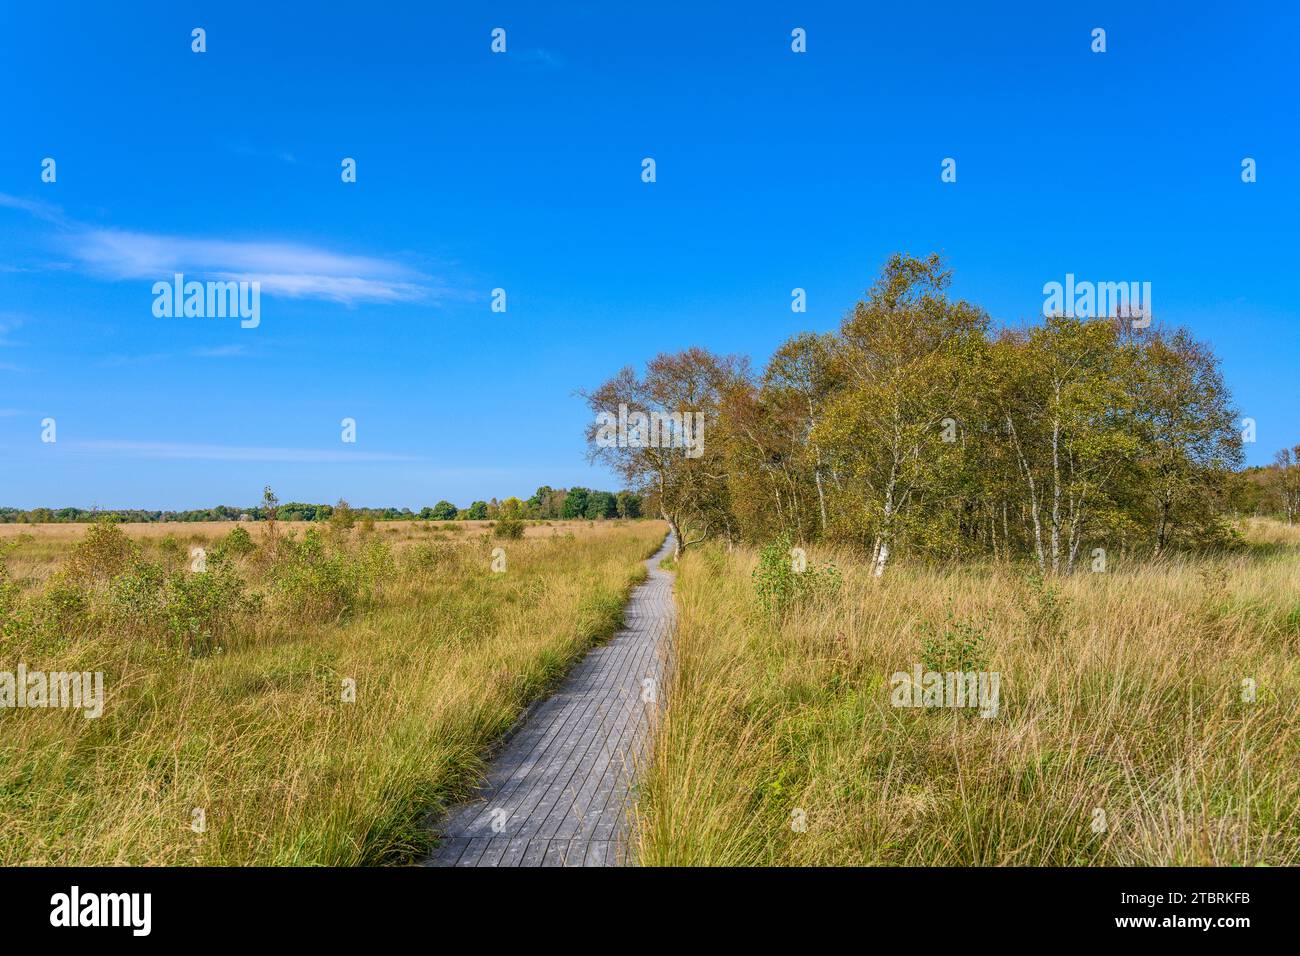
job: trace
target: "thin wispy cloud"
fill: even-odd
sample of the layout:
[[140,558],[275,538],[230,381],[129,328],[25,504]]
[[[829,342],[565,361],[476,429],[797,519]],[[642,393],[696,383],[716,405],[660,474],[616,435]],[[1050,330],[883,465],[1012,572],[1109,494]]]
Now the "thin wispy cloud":
[[243,345],[235,344],[206,348],[199,348],[191,351],[190,356],[204,358],[218,358],[241,357],[248,355],[248,351]]
[[376,257],[342,253],[300,243],[248,241],[174,235],[89,226],[67,219],[57,207],[0,193],[0,207],[17,209],[59,226],[58,243],[73,263],[94,276],[110,280],[170,280],[175,273],[184,273],[187,279],[260,282],[263,294],[331,301],[344,304],[438,301],[452,295],[445,284],[400,262]]
[[298,448],[244,446],[110,440],[66,443],[69,451],[130,458],[243,462],[318,463],[367,462],[416,462],[426,460],[420,457],[394,453]]
[[107,368],[116,368],[152,364],[170,360],[172,356],[167,353],[158,352],[154,353],[127,355],[117,354],[104,356],[97,364]]
[[31,200],[0,193],[0,207],[17,209],[25,212],[41,220],[65,226],[69,222],[60,207],[41,201]]
[[181,353],[155,352],[136,354],[111,354],[103,357],[98,363],[102,367],[114,368],[176,361],[183,358],[202,358],[217,359],[243,357],[252,354],[244,345],[235,344],[210,347],[200,347]]
[[159,235],[107,229],[89,229],[70,237],[68,252],[92,272],[110,279],[162,279],[176,273],[221,279],[259,281],[263,292],[295,298],[325,299],[347,304],[362,302],[412,302],[432,297],[436,288],[421,283],[427,278],[401,265],[376,258],[341,254],[299,244],[231,241]]

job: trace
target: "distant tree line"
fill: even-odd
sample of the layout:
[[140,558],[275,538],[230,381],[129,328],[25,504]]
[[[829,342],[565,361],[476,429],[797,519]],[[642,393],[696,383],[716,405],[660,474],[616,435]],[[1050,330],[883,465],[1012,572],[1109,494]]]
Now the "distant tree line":
[[465,508],[459,508],[449,501],[444,500],[431,507],[423,508],[417,517],[428,520],[494,520],[506,516],[537,520],[560,519],[570,520],[575,519],[601,520],[617,518],[638,518],[642,516],[642,496],[627,491],[613,492],[576,487],[568,489],[554,489],[549,486],[540,486],[534,495],[526,499],[510,498],[500,501],[496,499],[475,501]]
[[[637,410],[656,422],[680,421],[688,411],[704,415],[703,452],[690,456],[663,435],[631,435],[612,444],[595,423],[587,429],[590,457],[611,467],[629,486],[650,493],[684,549],[704,537],[764,543],[787,533],[798,542],[825,540],[851,545],[866,554],[879,576],[898,554],[950,559],[978,555],[1034,562],[1042,572],[1066,574],[1095,560],[1095,551],[1145,550],[1151,554],[1230,541],[1229,515],[1243,511],[1242,424],[1211,349],[1186,331],[1120,315],[1091,318],[1054,315],[1024,327],[996,328],[983,308],[948,296],[950,276],[939,257],[894,256],[834,333],[796,335],[779,348],[760,372],[743,359],[694,348],[653,358],[642,375],[627,367],[585,397],[596,417]],[[1300,513],[1300,449],[1292,449],[1257,477],[1259,505],[1294,516]]]
[[[413,520],[494,520],[508,516],[523,519],[579,519],[598,520],[642,517],[642,496],[627,491],[613,492],[576,487],[567,490],[543,486],[529,499],[508,498],[504,500],[473,501],[466,509],[444,500],[415,512],[410,508],[373,508],[349,507],[351,514],[358,520],[369,518],[375,521]],[[0,506],[0,523],[60,523],[91,522],[103,519],[126,522],[196,522],[265,520],[272,509],[262,505],[244,508],[222,505],[211,508],[176,511],[137,509],[36,508],[28,510]],[[276,503],[273,508],[276,521],[329,521],[338,506],[297,502]]]

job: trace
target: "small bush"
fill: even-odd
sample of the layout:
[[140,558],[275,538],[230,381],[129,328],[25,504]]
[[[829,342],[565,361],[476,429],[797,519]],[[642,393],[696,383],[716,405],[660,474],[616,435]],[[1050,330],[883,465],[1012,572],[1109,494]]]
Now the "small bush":
[[91,595],[80,583],[61,573],[51,577],[30,608],[30,626],[45,637],[57,640],[64,640],[83,636],[93,628],[90,617]]
[[241,617],[258,609],[259,599],[244,595],[244,584],[231,566],[223,562],[209,563],[209,570],[202,573],[176,572],[169,577],[166,584],[164,613],[168,632],[177,644],[194,654],[210,653],[231,635]]
[[116,524],[102,520],[89,528],[84,539],[75,546],[63,570],[69,580],[79,583],[100,583],[125,571],[138,555],[139,549]]
[[164,606],[163,590],[166,583],[166,573],[161,565],[141,560],[136,562],[131,568],[114,578],[109,587],[107,597],[107,616],[111,618],[115,628],[128,630],[137,634],[154,633],[160,625]]
[[177,569],[183,564],[187,555],[186,549],[174,535],[169,533],[157,542],[157,548],[165,566],[171,569]]
[[330,550],[317,530],[312,528],[299,540],[287,539],[283,542],[281,557],[273,572],[277,590],[284,604],[295,614],[313,620],[335,620],[352,612],[361,601],[369,599],[384,579],[391,574],[394,564],[389,546],[379,539],[368,539],[354,556],[343,550]]
[[496,524],[493,530],[493,536],[497,538],[516,540],[524,538],[525,523],[521,518],[509,517],[500,519]]
[[302,541],[287,540],[274,572],[277,589],[285,605],[295,613],[316,620],[336,619],[348,613],[358,598],[356,583],[347,572],[346,559],[341,552],[328,553],[313,528],[304,537]]
[[838,591],[842,583],[841,575],[834,565],[828,564],[818,568],[808,567],[800,571],[795,571],[795,563],[791,554],[792,540],[788,533],[784,533],[761,550],[758,564],[753,574],[755,589],[760,607],[768,613],[779,613],[800,602],[821,595],[831,595]]
[[395,570],[395,562],[389,545],[381,540],[372,540],[362,546],[355,560],[356,570],[360,583],[368,598]]
[[348,502],[344,499],[340,499],[334,508],[328,520],[331,533],[339,538],[346,537],[347,533],[351,531],[356,522],[356,517]]
[[236,527],[223,537],[214,550],[214,555],[217,559],[242,558],[256,551],[256,545],[247,530],[241,527]]
[[944,673],[951,672],[979,672],[988,670],[985,632],[978,627],[968,622],[956,620],[950,608],[942,628],[937,628],[927,622],[922,622],[921,629],[925,636],[922,647],[921,660],[926,670]]
[[451,544],[435,543],[425,543],[405,551],[404,558],[405,565],[409,570],[419,573],[446,570],[457,567],[462,563],[463,549]]

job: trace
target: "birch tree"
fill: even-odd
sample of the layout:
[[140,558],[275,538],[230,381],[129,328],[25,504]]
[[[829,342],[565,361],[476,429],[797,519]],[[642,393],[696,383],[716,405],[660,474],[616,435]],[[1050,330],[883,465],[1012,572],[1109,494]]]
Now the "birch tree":
[[586,431],[589,460],[607,465],[632,489],[645,492],[673,531],[676,557],[712,533],[734,533],[732,513],[729,505],[723,461],[713,437],[723,396],[747,375],[747,364],[737,357],[720,357],[697,347],[677,353],[661,353],[648,363],[643,377],[627,366],[591,393],[583,393],[594,417]]
[[958,425],[970,394],[970,378],[983,348],[987,315],[975,306],[946,298],[950,277],[936,255],[924,260],[897,255],[890,260],[864,300],[858,302],[841,327],[832,367],[841,387],[829,398],[824,418],[813,427],[812,440],[828,451],[829,465],[845,478],[841,530],[869,541],[874,576],[882,577],[899,541],[917,528],[926,499],[940,494],[946,468],[961,446],[944,440],[948,421]]

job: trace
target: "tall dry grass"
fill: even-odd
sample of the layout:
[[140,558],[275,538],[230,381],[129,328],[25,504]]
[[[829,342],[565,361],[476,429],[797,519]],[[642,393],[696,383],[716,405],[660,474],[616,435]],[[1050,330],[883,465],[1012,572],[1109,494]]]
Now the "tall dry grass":
[[[83,539],[92,525],[88,523],[49,523],[37,524],[3,523],[0,527],[0,550],[10,543],[19,547],[7,557],[11,576],[34,583],[42,581],[57,569],[77,542]],[[259,541],[264,532],[264,524],[257,522],[124,522],[117,525],[133,540],[139,542],[147,554],[158,554],[170,538],[188,550],[191,546],[212,547],[235,527],[245,528]],[[441,540],[471,540],[490,533],[496,524],[490,521],[427,522],[423,521],[384,521],[374,523],[373,537],[399,548],[412,543]],[[525,531],[526,539],[558,537],[585,529],[592,531],[604,526],[582,521],[530,522]],[[280,534],[300,536],[319,524],[300,521],[278,521]],[[618,523],[610,522],[607,527],[612,528]]]
[[[588,647],[617,628],[626,594],[665,532],[658,523],[532,526],[525,540],[506,542],[507,572],[490,571],[492,541],[480,529],[381,525],[373,536],[389,544],[394,558],[368,597],[347,616],[313,618],[266,587],[265,601],[231,636],[203,654],[142,634],[104,630],[71,640],[11,636],[0,644],[0,669],[104,671],[106,704],[102,718],[87,719],[78,711],[0,709],[0,864],[357,865],[410,862],[430,849],[429,816],[465,794],[481,770],[484,749]],[[78,529],[45,525],[8,557],[24,601],[34,601],[57,580]],[[158,542],[170,532],[180,541],[211,544],[231,526],[150,528],[143,556],[162,556]],[[275,567],[254,553],[236,563],[255,591],[271,579]],[[356,702],[342,700],[345,678],[355,680]],[[195,808],[204,810],[206,832],[192,829]]]
[[[845,578],[838,594],[815,596],[775,616],[759,609],[751,579],[755,554],[703,548],[684,557],[678,578],[679,621],[675,672],[653,762],[642,782],[638,824],[640,862],[655,865],[1294,865],[1300,862],[1300,529],[1254,521],[1244,551],[1235,555],[1118,566],[1039,586],[1020,567],[897,567],[878,584],[851,555],[809,553],[810,563],[832,558]],[[891,675],[921,662],[926,639],[956,628],[982,635],[989,668],[1001,673],[1001,707],[992,719],[968,711],[891,707]],[[1246,677],[1257,684],[1254,702],[1242,700]]]

